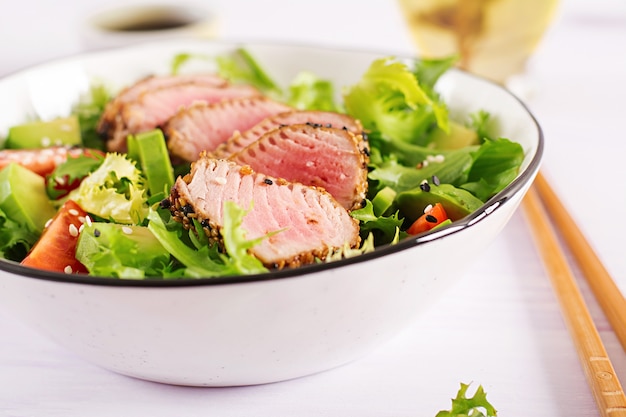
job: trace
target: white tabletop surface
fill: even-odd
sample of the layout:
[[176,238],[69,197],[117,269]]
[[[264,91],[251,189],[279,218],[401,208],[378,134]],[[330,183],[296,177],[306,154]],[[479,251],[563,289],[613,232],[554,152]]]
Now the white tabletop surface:
[[[0,307],[0,416],[72,417],[99,416],[219,416],[432,417],[441,409],[448,408],[460,382],[482,384],[502,417],[578,417],[599,415],[549,282],[528,231],[522,211],[518,212],[490,248],[467,269],[462,280],[438,303],[403,333],[366,357],[334,370],[282,383],[236,388],[191,388],[170,386],[133,379],[93,366],[27,328]],[[626,3],[622,0],[563,0],[555,22],[530,62],[524,92],[529,105],[543,127],[547,144],[543,170],[622,289],[626,292],[626,215],[626,161],[625,105],[626,89]],[[413,50],[394,0],[326,0],[304,2],[225,0],[211,3],[220,20],[219,35],[225,38],[284,40],[331,45],[354,46],[409,53]],[[52,58],[76,53],[85,48],[80,36],[80,21],[106,0],[3,1],[0,29],[0,75]],[[579,282],[620,380],[626,381],[626,355],[581,277]]]

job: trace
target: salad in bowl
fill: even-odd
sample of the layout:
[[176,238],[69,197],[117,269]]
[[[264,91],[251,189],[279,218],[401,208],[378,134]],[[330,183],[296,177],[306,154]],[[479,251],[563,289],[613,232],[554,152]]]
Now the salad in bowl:
[[460,117],[451,115],[447,104],[435,88],[438,79],[454,66],[454,57],[439,60],[401,59],[385,56],[373,60],[353,83],[341,86],[304,68],[286,85],[279,85],[248,50],[242,47],[212,56],[182,52],[172,56],[170,72],[143,76],[116,90],[96,79],[90,80],[89,92],[76,97],[70,113],[50,120],[26,114],[22,123],[9,126],[0,156],[0,216],[2,224],[0,251],[5,258],[29,267],[58,272],[128,279],[176,279],[249,275],[348,258],[450,225],[472,214],[517,178],[526,154],[519,142],[490,133],[490,125],[497,116],[481,109]]
[[86,360],[112,371],[148,380],[191,386],[234,386],[281,381],[334,368],[367,354],[402,331],[424,310],[435,305],[445,308],[445,291],[462,276],[474,259],[484,253],[513,215],[539,168],[543,150],[542,130],[524,104],[501,86],[454,68],[454,58],[434,61],[370,52],[297,45],[195,41],[161,41],[69,57],[21,71],[0,80],[0,133],[3,145],[0,160],[0,307]]

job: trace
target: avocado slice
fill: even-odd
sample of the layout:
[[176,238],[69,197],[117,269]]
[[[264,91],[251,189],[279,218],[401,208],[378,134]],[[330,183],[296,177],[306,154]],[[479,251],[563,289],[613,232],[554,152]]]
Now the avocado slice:
[[47,221],[53,217],[56,212],[55,208],[47,197],[44,178],[39,175],[16,163],[11,163],[0,171],[0,209],[12,220],[23,225],[30,231],[36,233],[41,233],[43,230]]
[[446,132],[440,129],[434,132],[431,138],[430,146],[439,150],[452,150],[465,148],[465,147],[479,144],[479,137],[475,131],[457,122],[450,120],[449,123],[449,132]]
[[128,154],[130,158],[138,162],[139,166],[147,180],[148,188],[152,196],[168,193],[174,182],[173,169],[163,134],[160,129],[157,129],[135,135],[129,135],[128,140]]
[[394,200],[397,194],[395,190],[390,187],[386,186],[377,193],[372,199],[373,210],[375,215],[380,216],[386,214],[387,212],[393,205]]
[[438,185],[430,184],[428,192],[420,188],[399,193],[396,197],[396,204],[409,222],[413,222],[424,213],[424,209],[429,205],[433,205],[437,203],[441,203],[450,219],[455,220],[461,219],[481,207],[484,203],[467,191],[453,186],[449,184],[444,184]]
[[36,121],[14,126],[9,129],[5,144],[5,148],[16,149],[33,149],[52,146],[65,145],[78,145],[82,144],[79,121],[76,115],[64,118],[59,118],[49,121]]

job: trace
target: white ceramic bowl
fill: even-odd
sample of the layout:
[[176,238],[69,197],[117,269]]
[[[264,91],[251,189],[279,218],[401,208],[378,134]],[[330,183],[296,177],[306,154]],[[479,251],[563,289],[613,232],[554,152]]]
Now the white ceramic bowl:
[[[419,313],[433,304],[441,306],[442,293],[461,276],[476,255],[485,250],[514,213],[538,170],[543,150],[543,136],[535,119],[517,98],[493,83],[456,70],[439,79],[438,89],[454,114],[484,109],[498,116],[500,135],[521,143],[526,153],[522,171],[515,181],[474,214],[442,230],[386,247],[356,258],[261,275],[218,279],[173,281],[141,281],[95,278],[28,270],[14,263],[0,262],[0,305],[55,341],[94,364],[130,376],[167,383],[200,386],[227,386],[267,383],[303,376],[336,367],[367,354],[406,327]],[[0,80],[0,135],[30,114],[46,118],[68,114],[72,104],[94,79],[105,80],[116,89],[152,72],[168,72],[171,59],[179,51],[215,55],[236,47],[232,43],[197,41],[172,41],[94,53],[45,64]],[[282,45],[244,44],[272,75],[286,84],[303,68],[335,81],[337,86],[354,84],[373,60],[385,54]]]

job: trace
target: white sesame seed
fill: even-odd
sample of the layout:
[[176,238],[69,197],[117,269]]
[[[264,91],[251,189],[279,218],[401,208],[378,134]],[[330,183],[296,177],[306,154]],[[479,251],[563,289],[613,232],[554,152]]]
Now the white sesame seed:
[[314,162],[312,161],[307,161],[305,165],[307,166],[305,167],[312,167],[314,166]]
[[52,218],[51,218],[47,220],[45,224],[44,228],[48,228],[50,225],[52,221]]
[[434,157],[434,161],[439,163],[443,163],[445,160],[445,156],[443,154],[439,154]]
[[86,219],[84,216],[78,216],[78,218],[79,222],[84,223],[85,223]]
[[74,216],[78,216],[80,214],[78,210],[74,209],[71,209],[67,212],[70,214]]
[[78,228],[78,232],[81,233],[82,233],[83,230],[85,225],[84,224],[80,224],[82,225]]
[[69,230],[69,234],[73,237],[77,237],[79,233],[79,232],[78,228],[73,224],[70,224],[68,230]]
[[424,210],[424,214],[426,214],[430,212],[433,208],[432,204],[430,204],[426,206]]
[[224,185],[228,182],[227,181],[225,177],[216,177],[214,180],[217,184]]
[[427,167],[429,165],[429,161],[428,160],[424,160],[422,163],[422,167]]
[[428,155],[426,158],[427,161],[429,162],[433,162],[435,161],[435,157],[432,155]]
[[64,177],[55,177],[55,181],[58,185],[62,186],[65,185],[66,182]]
[[92,226],[92,221],[90,217],[88,216],[86,216],[85,219],[86,224],[90,227]]
[[129,235],[133,233],[133,232],[132,228],[127,226],[123,226],[122,228],[122,232],[125,234]]
[[422,180],[420,184],[426,184],[429,182],[427,181],[429,180],[425,179],[423,180]]
[[67,274],[72,274],[73,270],[71,266],[69,265],[68,265],[64,268],[64,272]]
[[51,139],[49,137],[45,136],[43,137],[42,137],[40,142],[42,147],[45,147],[50,146],[51,142]]

